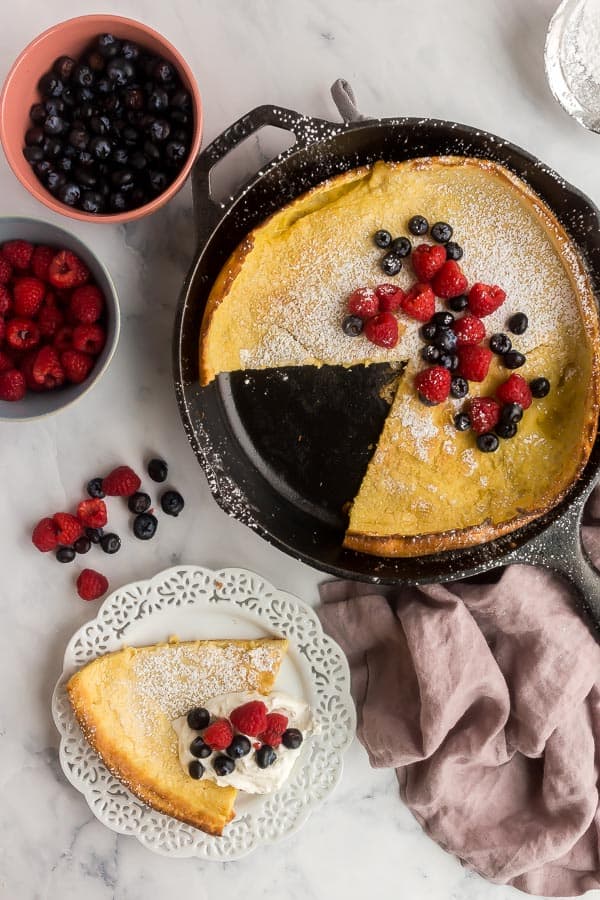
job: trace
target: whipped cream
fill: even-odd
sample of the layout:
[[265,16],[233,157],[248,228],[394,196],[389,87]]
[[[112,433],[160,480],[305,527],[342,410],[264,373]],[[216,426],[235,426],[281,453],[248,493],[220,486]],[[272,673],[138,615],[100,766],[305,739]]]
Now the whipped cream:
[[[275,750],[277,757],[274,763],[266,769],[261,769],[256,763],[254,746],[246,756],[235,760],[235,770],[226,776],[218,776],[211,765],[215,757],[223,755],[225,751],[213,751],[210,756],[200,760],[205,769],[202,779],[208,779],[220,786],[229,786],[248,793],[259,794],[270,793],[279,789],[287,779],[297,758],[302,751],[306,737],[316,730],[309,705],[303,701],[281,692],[274,692],[267,696],[254,692],[237,692],[218,696],[203,704],[213,718],[227,718],[231,712],[242,704],[254,700],[261,700],[267,708],[267,712],[280,712],[288,717],[288,728],[296,728],[302,732],[303,742],[297,749],[287,748],[282,744]],[[190,728],[185,715],[173,720],[172,725],[178,736],[179,758],[182,766],[187,773],[189,765],[196,758],[189,752],[190,743],[201,733]],[[252,745],[258,740],[248,736]]]

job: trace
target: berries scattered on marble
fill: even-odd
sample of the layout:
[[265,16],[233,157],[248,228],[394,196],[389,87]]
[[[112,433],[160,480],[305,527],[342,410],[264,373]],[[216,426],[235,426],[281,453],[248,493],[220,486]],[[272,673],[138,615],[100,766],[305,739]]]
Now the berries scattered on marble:
[[151,499],[148,493],[137,491],[128,498],[128,508],[132,513],[139,514],[144,513],[151,508]]
[[60,546],[56,552],[56,558],[59,562],[63,563],[67,563],[72,562],[75,558],[76,553],[74,548],[69,546]]
[[141,485],[141,480],[137,474],[128,466],[123,465],[116,468],[109,473],[103,480],[102,485],[102,489],[107,496],[124,496],[128,497],[138,491]]
[[147,470],[150,477],[153,481],[161,483],[165,481],[168,474],[168,465],[162,458],[152,458],[148,463]]
[[106,577],[100,573],[90,568],[87,568],[82,570],[77,579],[77,590],[80,597],[84,600],[89,601],[98,599],[106,593],[108,589],[109,583]]
[[156,532],[158,525],[158,519],[152,514],[144,511],[136,516],[133,523],[133,531],[135,536],[141,540],[149,540],[153,538]]
[[185,504],[182,496],[178,491],[170,490],[162,494],[160,501],[163,511],[168,515],[176,517],[180,514],[183,509]]
[[97,498],[81,501],[77,508],[77,517],[84,527],[99,528],[103,528],[107,523],[107,509],[103,499]]
[[76,553],[80,554],[84,554],[90,551],[92,545],[91,541],[87,535],[83,535],[74,542],[73,547]]
[[102,483],[103,479],[99,477],[95,477],[88,482],[86,489],[89,496],[93,498],[97,498],[102,499],[106,496],[102,488]]
[[107,533],[102,535],[100,542],[103,551],[110,555],[117,553],[121,547],[121,538],[115,533]]

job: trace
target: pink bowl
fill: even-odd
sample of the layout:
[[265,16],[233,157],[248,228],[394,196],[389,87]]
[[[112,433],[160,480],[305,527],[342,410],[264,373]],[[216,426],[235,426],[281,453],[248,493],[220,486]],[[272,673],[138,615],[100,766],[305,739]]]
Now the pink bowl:
[[[199,90],[190,67],[178,51],[156,31],[137,21],[116,15],[100,14],[76,17],[54,25],[33,40],[21,53],[9,71],[0,96],[0,140],[11,168],[19,180],[33,196],[55,212],[85,221],[112,223],[136,220],[157,210],[176,194],[188,176],[200,149],[202,133],[202,104]],[[194,121],[194,136],[187,161],[172,184],[152,201],[135,209],[115,214],[90,214],[73,208],[56,200],[38,179],[23,154],[25,132],[30,127],[29,108],[40,99],[37,83],[42,74],[49,70],[57,57],[67,55],[77,58],[97,35],[106,32],[114,33],[117,37],[134,41],[151,52],[161,55],[175,66],[185,87],[192,96]]]

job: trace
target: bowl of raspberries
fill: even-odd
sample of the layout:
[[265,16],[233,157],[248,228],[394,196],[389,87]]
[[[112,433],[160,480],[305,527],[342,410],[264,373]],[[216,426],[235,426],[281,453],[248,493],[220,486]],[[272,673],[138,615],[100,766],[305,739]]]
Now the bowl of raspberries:
[[120,318],[117,296],[110,276],[100,261],[80,240],[57,226],[25,218],[0,218],[0,420],[26,421],[55,413],[69,406],[89,390],[107,369],[118,342]]
[[202,131],[202,103],[194,75],[182,55],[162,35],[142,23],[124,17],[104,14],[81,16],[58,23],[39,35],[22,51],[7,75],[0,100],[0,138],[10,167],[30,193],[54,211],[84,221],[119,222],[134,220],[158,209],[180,189],[189,174],[199,150]]

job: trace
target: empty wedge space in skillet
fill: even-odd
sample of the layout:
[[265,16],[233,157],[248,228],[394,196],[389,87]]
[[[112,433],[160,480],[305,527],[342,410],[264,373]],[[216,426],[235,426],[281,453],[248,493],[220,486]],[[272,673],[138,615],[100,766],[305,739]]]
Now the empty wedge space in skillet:
[[235,640],[178,641],[138,648],[130,647],[99,657],[74,674],[67,685],[69,697],[82,731],[110,771],[138,797],[155,809],[212,834],[219,835],[234,815],[235,789],[190,778],[180,765],[177,736],[170,722],[218,694],[241,691],[258,691],[266,695],[271,691],[287,648],[287,640],[258,639],[245,641]]
[[[251,232],[233,253],[214,284],[204,315],[200,339],[200,382],[207,385],[219,372],[291,366],[351,366],[410,361],[360,488],[346,499],[353,501],[345,543],[346,547],[383,556],[417,556],[480,543],[511,531],[543,513],[558,502],[585,465],[595,436],[598,402],[597,317],[591,285],[578,252],[548,207],[519,178],[495,162],[461,157],[440,157],[377,164],[346,172],[298,198]],[[415,279],[409,263],[394,279],[380,272],[382,251],[373,245],[373,232],[384,227],[395,235],[406,234],[408,218],[417,213],[450,223],[465,253],[461,264],[470,284],[479,281],[503,286],[508,297],[502,307],[484,320],[488,334],[506,330],[507,319],[516,311],[527,314],[530,327],[513,343],[528,359],[518,373],[527,379],[544,375],[552,385],[550,394],[527,411],[515,439],[502,442],[499,452],[484,454],[476,448],[473,432],[457,433],[452,419],[463,403],[450,400],[432,409],[419,404],[413,384],[422,345],[416,321],[399,315],[400,340],[392,351],[372,345],[363,335],[350,339],[341,330],[348,295],[358,287],[391,281],[406,289]],[[510,373],[495,356],[485,382],[470,385],[470,395],[491,395]]]

